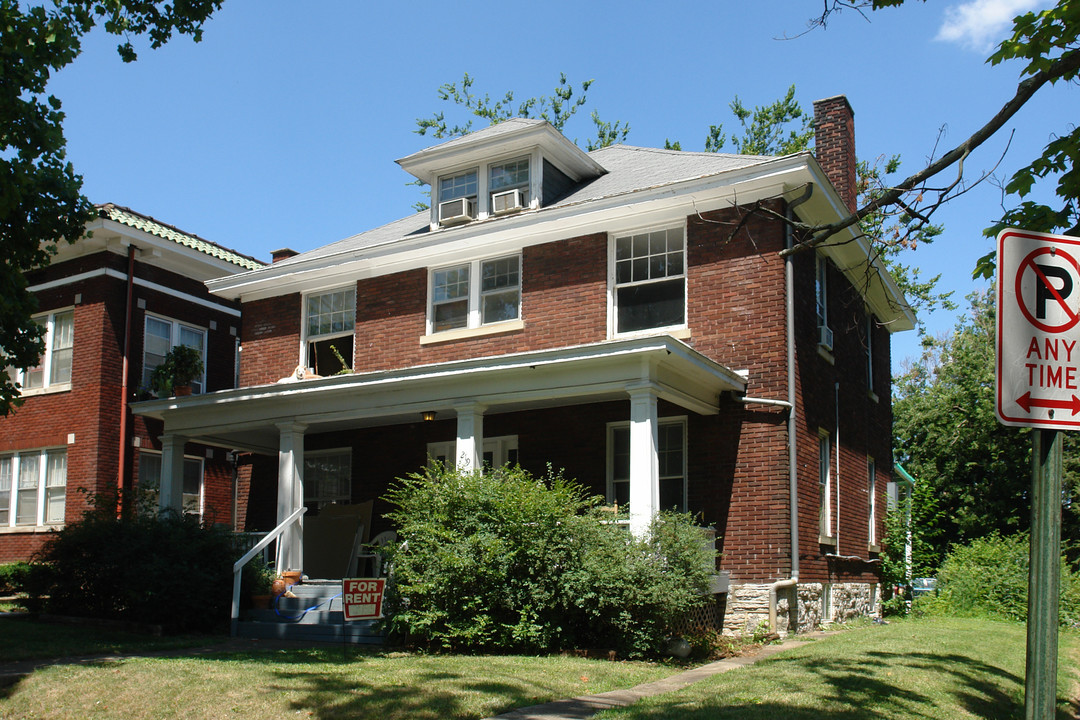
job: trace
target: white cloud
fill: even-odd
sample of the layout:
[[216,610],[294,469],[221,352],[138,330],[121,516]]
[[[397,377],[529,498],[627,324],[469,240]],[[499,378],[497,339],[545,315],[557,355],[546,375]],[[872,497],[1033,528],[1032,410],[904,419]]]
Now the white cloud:
[[1014,17],[1037,7],[1049,5],[1045,0],[971,0],[956,6],[947,8],[944,20],[935,39],[948,42],[955,42],[969,49],[981,52],[989,52],[1003,39],[1010,28]]

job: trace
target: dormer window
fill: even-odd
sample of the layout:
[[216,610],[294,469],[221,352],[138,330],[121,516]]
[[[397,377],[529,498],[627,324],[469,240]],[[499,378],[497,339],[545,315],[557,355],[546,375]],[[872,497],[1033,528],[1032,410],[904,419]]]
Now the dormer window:
[[439,178],[439,221],[441,225],[449,225],[463,223],[475,218],[477,214],[478,182],[478,172],[476,168],[455,174]]
[[529,206],[530,164],[530,157],[523,157],[489,166],[488,186],[490,195],[490,212],[495,215],[513,212]]

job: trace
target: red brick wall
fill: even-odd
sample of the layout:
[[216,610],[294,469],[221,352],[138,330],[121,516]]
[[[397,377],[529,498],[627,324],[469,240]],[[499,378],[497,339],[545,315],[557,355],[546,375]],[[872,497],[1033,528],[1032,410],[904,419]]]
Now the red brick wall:
[[819,163],[847,206],[853,211],[857,206],[857,160],[855,152],[854,114],[845,96],[835,96],[814,102],[815,122],[815,155]]
[[299,293],[244,303],[243,311],[245,320],[241,334],[242,338],[240,358],[240,387],[272,383],[292,373],[299,361],[301,307]]

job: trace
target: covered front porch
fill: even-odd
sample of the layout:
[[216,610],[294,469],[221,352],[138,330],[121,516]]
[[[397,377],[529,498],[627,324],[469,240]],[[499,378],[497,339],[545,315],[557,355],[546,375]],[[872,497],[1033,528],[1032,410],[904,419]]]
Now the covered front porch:
[[[197,442],[276,459],[276,523],[280,523],[306,504],[319,504],[309,491],[305,499],[305,454],[327,454],[331,448],[345,446],[367,455],[351,463],[380,477],[354,479],[340,502],[357,503],[373,498],[391,477],[419,469],[429,454],[468,469],[529,457],[535,466],[577,453],[599,459],[609,500],[628,501],[631,531],[642,534],[662,502],[666,462],[662,449],[674,413],[690,413],[693,418],[718,415],[722,392],[745,393],[745,379],[671,336],[654,336],[377,372],[352,374],[229,390],[198,396],[147,401],[133,406],[137,413],[164,421],[160,505],[180,510],[185,442]],[[279,569],[304,570],[304,523],[302,516],[282,533],[278,554]],[[612,461],[612,436],[621,441],[626,457]],[[385,458],[401,446],[408,446],[407,458]],[[598,427],[603,434],[584,439],[584,428]],[[612,476],[613,461],[620,469]]]

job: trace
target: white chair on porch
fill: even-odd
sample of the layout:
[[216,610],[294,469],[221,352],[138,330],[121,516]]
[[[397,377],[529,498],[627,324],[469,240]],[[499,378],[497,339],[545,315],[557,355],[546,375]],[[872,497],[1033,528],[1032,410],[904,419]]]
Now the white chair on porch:
[[362,574],[361,577],[379,577],[383,574],[384,566],[384,550],[386,546],[396,542],[397,535],[395,531],[389,530],[377,534],[370,542],[365,545],[357,556],[357,570],[363,572],[371,569],[371,575]]

